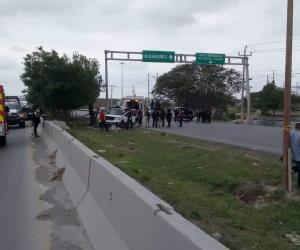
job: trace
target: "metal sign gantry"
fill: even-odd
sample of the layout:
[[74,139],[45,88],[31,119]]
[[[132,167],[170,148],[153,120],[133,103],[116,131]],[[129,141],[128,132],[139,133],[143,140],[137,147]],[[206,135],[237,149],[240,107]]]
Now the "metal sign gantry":
[[[104,50],[105,58],[105,75],[106,97],[106,104],[108,107],[108,61],[112,60],[119,61],[125,61],[146,62],[150,62],[143,60],[143,51],[141,52],[122,51],[118,51]],[[244,67],[245,73],[245,80],[247,88],[247,118],[250,123],[250,106],[251,108],[250,97],[249,71],[249,63],[248,56],[225,56],[225,63],[221,65],[232,65],[236,66],[239,65]],[[174,63],[181,63],[185,64],[190,63],[195,63],[197,58],[196,57],[197,53],[193,54],[179,54],[175,53]],[[164,53],[170,53],[169,51]],[[165,63],[162,60],[161,63]],[[161,52],[160,50],[156,52]],[[158,61],[154,61],[157,63]]]

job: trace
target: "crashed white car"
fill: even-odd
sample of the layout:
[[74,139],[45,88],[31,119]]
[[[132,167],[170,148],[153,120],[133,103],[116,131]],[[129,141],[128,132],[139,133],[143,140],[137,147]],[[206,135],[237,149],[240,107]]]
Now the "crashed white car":
[[[127,123],[128,118],[127,115],[129,111],[128,111],[124,108],[114,107],[116,108],[111,108],[106,114],[106,121],[107,125],[114,125],[118,127],[125,127]],[[135,116],[132,116],[132,123],[135,124]]]

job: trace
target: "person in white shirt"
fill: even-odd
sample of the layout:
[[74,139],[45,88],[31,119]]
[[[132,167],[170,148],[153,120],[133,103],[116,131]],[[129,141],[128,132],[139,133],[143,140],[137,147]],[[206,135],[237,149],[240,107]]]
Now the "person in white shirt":
[[300,123],[296,123],[295,125],[295,129],[292,131],[290,135],[292,152],[292,158],[295,168],[294,166],[293,170],[298,173],[298,186],[300,186]]

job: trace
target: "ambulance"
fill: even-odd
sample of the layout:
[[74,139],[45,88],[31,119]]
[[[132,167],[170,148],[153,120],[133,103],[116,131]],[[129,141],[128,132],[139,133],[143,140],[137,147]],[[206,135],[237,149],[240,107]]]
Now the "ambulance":
[[6,143],[7,126],[6,119],[6,114],[5,101],[5,97],[4,90],[2,85],[0,85],[0,146],[4,146]]

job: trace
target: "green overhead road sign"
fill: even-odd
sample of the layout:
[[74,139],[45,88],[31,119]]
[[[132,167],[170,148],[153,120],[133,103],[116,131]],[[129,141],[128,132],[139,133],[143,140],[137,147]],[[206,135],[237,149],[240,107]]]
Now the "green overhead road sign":
[[225,64],[225,54],[221,54],[207,53],[196,53],[196,63],[199,64]]
[[155,62],[170,63],[174,63],[175,61],[175,52],[167,51],[157,51],[143,50],[142,55],[143,53],[143,62]]

